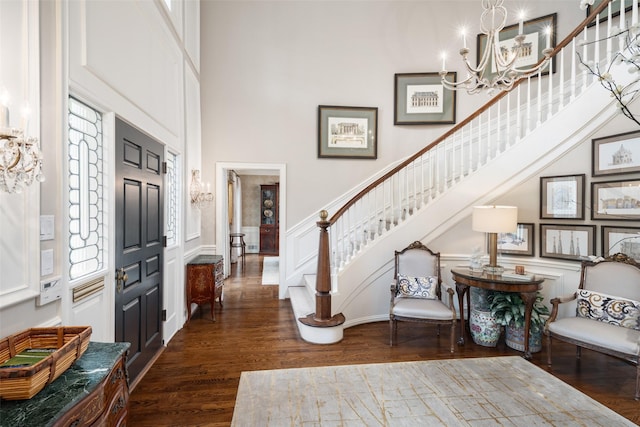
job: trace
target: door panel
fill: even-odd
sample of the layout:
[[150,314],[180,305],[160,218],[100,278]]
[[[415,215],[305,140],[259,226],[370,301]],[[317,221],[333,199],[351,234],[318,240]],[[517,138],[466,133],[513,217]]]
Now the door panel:
[[115,305],[116,341],[126,341],[131,343],[127,366],[131,382],[142,372],[162,346],[162,307],[163,223],[163,180],[162,167],[164,148],[160,143],[120,120],[116,120],[116,216],[116,267],[122,277],[126,272],[126,280],[116,283]]

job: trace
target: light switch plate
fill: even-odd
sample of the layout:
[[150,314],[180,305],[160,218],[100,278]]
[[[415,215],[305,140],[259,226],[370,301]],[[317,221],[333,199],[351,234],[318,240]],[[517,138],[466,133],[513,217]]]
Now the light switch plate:
[[41,276],[45,276],[53,274],[54,254],[53,249],[41,250]]
[[40,215],[40,241],[53,240],[54,238],[54,215]]

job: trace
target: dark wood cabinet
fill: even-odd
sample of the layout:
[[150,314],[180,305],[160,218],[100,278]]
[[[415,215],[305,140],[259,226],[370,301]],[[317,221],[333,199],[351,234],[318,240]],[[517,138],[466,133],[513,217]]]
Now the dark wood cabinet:
[[269,184],[267,185],[261,185],[260,192],[261,203],[260,206],[261,211],[260,214],[261,219],[260,228],[260,254],[269,255],[277,255],[279,252],[279,213],[278,208],[279,188],[279,184]]
[[191,304],[195,303],[199,305],[210,303],[211,314],[212,320],[215,320],[214,304],[217,297],[222,307],[222,296],[224,280],[224,274],[223,257],[219,255],[199,255],[187,264],[187,277],[186,290],[187,296],[186,301],[188,317],[187,321],[190,320],[191,312]]

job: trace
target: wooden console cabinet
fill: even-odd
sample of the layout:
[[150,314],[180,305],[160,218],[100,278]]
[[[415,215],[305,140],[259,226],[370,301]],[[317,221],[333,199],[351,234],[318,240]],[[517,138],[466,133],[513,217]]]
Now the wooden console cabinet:
[[260,195],[261,201],[260,207],[261,211],[260,216],[261,220],[260,225],[260,254],[275,255],[279,254],[279,213],[278,208],[279,188],[279,184],[271,184],[267,185],[261,185]]
[[57,426],[72,427],[97,426],[126,426],[129,406],[129,392],[126,365],[126,357],[130,343],[108,343],[90,342],[86,352],[56,380],[30,399],[15,401],[2,401],[0,408],[0,424],[10,426]]
[[186,288],[187,295],[186,302],[188,317],[187,321],[189,321],[191,316],[191,304],[194,303],[200,305],[210,303],[212,320],[215,320],[214,304],[217,297],[222,307],[224,276],[223,256],[218,255],[199,255],[187,264],[187,279]]

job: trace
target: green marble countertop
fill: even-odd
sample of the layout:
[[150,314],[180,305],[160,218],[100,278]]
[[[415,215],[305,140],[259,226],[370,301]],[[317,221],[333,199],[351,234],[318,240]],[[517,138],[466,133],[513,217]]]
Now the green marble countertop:
[[222,256],[220,255],[198,255],[187,264],[214,264],[221,260],[222,260]]
[[92,392],[106,377],[117,362],[130,347],[130,343],[108,343],[90,342],[88,347],[84,354],[56,380],[30,399],[10,401],[0,400],[0,426],[12,427],[21,426],[50,426],[78,402]]

